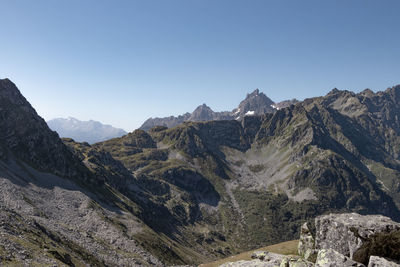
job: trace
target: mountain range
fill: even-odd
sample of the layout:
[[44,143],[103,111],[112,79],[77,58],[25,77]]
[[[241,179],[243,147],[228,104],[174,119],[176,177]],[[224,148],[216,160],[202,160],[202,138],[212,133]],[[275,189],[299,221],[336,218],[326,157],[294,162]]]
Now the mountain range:
[[[247,96],[243,105],[234,110],[241,119],[222,119],[202,121],[185,121],[174,127],[156,126],[146,131],[139,129],[120,137],[93,144],[77,142],[70,138],[61,139],[48,126],[10,80],[6,79],[0,81],[0,259],[2,265],[25,266],[63,265],[76,266],[152,266],[197,264],[278,242],[292,240],[298,237],[301,223],[312,220],[318,215],[333,212],[357,212],[361,214],[382,214],[398,221],[400,217],[400,85],[375,93],[367,89],[359,93],[334,89],[324,96],[307,99],[269,112],[269,107],[254,108],[260,103],[258,90]],[[194,114],[211,116],[205,107]],[[254,111],[254,116],[245,116],[248,111]]]
[[58,133],[60,137],[65,137],[72,138],[79,142],[87,142],[91,144],[102,141],[117,137],[120,137],[128,133],[121,129],[115,128],[110,125],[105,125],[97,121],[92,120],[86,121],[81,121],[74,118],[70,117],[68,118],[58,118],[47,121],[48,126],[54,131]]
[[161,118],[150,118],[145,121],[139,129],[146,130],[146,131],[156,126],[165,126],[169,128],[176,126],[186,121],[192,121],[197,122],[201,121],[222,120],[241,120],[244,116],[257,115],[261,115],[267,113],[272,113],[279,109],[287,107],[298,102],[297,99],[287,100],[277,103],[274,102],[263,93],[256,89],[252,93],[248,94],[244,100],[240,102],[238,107],[231,111],[215,112],[205,104],[199,106],[191,113],[186,113],[177,117],[173,116]]

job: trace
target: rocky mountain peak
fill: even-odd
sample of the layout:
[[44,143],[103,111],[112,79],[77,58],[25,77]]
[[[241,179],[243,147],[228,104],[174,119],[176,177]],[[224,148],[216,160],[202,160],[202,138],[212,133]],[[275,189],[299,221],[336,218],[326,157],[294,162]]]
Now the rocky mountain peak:
[[187,113],[183,115],[176,117],[173,116],[161,118],[150,118],[144,122],[140,129],[149,130],[156,126],[160,126],[173,127],[187,121],[199,121],[222,120],[239,120],[246,116],[259,115],[268,113],[272,113],[279,109],[287,107],[298,102],[296,99],[283,101],[279,103],[275,103],[257,88],[252,92],[247,94],[245,99],[241,101],[238,107],[231,111],[215,112],[205,104],[199,106],[191,113]]
[[72,177],[76,175],[76,170],[80,163],[70,152],[68,148],[64,145],[55,132],[51,131],[44,120],[39,116],[26,99],[22,95],[14,83],[7,79],[0,80],[0,138],[4,151],[8,154],[36,168],[37,170],[49,172],[65,177]]
[[256,89],[251,93],[246,95],[246,99],[248,99],[259,95],[260,93],[258,88]]
[[212,110],[209,106],[204,103],[203,104],[197,107],[194,111],[195,112],[199,110],[203,110],[212,111]]
[[390,88],[389,88],[384,92],[386,93],[391,96],[391,97],[395,99],[396,102],[399,102],[400,100],[400,85],[395,85],[397,86],[394,86]]
[[203,104],[199,106],[194,110],[189,118],[189,121],[206,121],[213,120],[215,116],[215,112],[208,106],[205,104]]
[[334,88],[328,92],[328,95],[335,94],[339,93],[341,90],[340,90],[335,87],[336,88]]
[[17,105],[22,105],[26,107],[28,107],[33,110],[33,109],[29,103],[27,102],[25,98],[20,92],[16,86],[13,82],[6,78],[7,79],[0,79],[0,99],[11,103]]
[[361,93],[360,91],[360,94],[367,97],[371,97],[375,95],[373,91],[371,89],[367,88],[368,89],[364,89]]
[[239,104],[238,108],[233,111],[235,114],[237,119],[243,117],[247,115],[259,115],[267,113],[270,113],[275,111],[274,105],[275,103],[263,93],[260,93],[258,88],[251,93],[252,94],[247,94],[246,98]]

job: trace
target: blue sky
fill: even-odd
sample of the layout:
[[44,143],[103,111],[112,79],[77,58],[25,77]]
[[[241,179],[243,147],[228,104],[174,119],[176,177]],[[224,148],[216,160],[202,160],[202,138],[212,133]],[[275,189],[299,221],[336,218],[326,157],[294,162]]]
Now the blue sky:
[[325,94],[334,87],[356,91],[368,88],[377,91],[400,83],[400,1],[341,0],[329,1],[313,0],[240,1],[230,0],[145,0],[141,1],[55,0],[0,0],[1,11],[0,36],[0,78],[8,77],[12,80],[44,119],[72,116],[82,120],[94,119],[131,131],[139,126],[148,117],[175,115],[194,110],[196,106],[206,102],[214,111],[231,110],[251,91],[258,88],[275,101],[293,98],[301,99]]

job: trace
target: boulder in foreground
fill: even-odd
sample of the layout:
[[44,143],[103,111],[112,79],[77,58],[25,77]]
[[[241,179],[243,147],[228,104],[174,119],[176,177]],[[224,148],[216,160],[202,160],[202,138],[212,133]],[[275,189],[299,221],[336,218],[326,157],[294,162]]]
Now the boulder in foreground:
[[353,259],[356,252],[362,247],[371,242],[371,239],[380,233],[390,233],[400,229],[400,224],[391,220],[390,218],[380,215],[369,215],[365,216],[354,213],[346,213],[344,214],[332,214],[319,216],[315,219],[316,233],[316,249],[332,249],[340,253]]
[[400,265],[398,262],[396,262],[389,260],[388,259],[376,256],[371,256],[369,262],[368,267],[399,267]]
[[323,249],[319,251],[315,265],[315,267],[351,267],[364,267],[366,266],[362,264],[354,261],[338,252],[332,249]]

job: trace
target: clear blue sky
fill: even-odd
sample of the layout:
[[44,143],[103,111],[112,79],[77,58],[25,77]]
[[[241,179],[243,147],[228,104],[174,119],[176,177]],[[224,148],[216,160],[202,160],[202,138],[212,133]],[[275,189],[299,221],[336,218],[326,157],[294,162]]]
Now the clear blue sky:
[[246,93],[258,88],[275,101],[291,98],[301,99],[325,94],[334,87],[356,91],[370,88],[375,91],[400,83],[400,1],[371,0],[300,0],[287,1],[249,0],[176,0],[144,1],[54,0],[0,0],[0,78],[8,77],[14,81],[28,100],[45,119],[72,116],[82,120],[95,119],[130,131],[140,126],[147,117],[176,115],[193,110],[198,104],[207,103],[214,111],[231,110],[245,97]]

